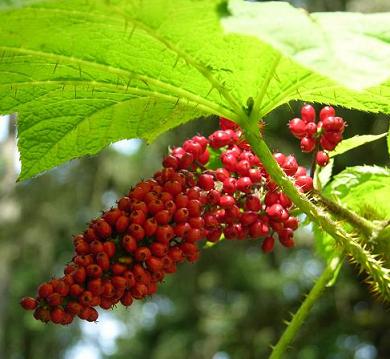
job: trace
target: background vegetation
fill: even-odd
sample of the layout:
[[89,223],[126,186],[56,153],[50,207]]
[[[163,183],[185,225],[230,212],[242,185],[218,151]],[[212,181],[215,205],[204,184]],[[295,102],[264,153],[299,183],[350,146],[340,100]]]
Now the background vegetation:
[[[70,358],[107,358],[196,359],[265,358],[269,352],[269,343],[275,343],[284,327],[283,321],[298,307],[304,293],[310,288],[314,279],[321,271],[323,264],[315,252],[311,227],[303,227],[297,235],[297,248],[290,250],[278,250],[270,255],[262,255],[258,242],[222,243],[204,252],[201,260],[193,265],[184,264],[177,274],[169,277],[157,296],[133,306],[130,310],[118,309],[102,316],[98,324],[81,324],[77,322],[66,328],[45,325],[32,319],[31,314],[22,311],[18,304],[20,296],[34,294],[37,284],[61,272],[63,265],[71,256],[71,235],[83,230],[87,221],[98,214],[101,209],[111,206],[119,196],[140,179],[151,176],[159,167],[168,145],[180,144],[184,139],[198,131],[208,135],[214,128],[215,123],[206,119],[192,122],[160,137],[153,145],[149,146],[135,140],[112,146],[97,156],[74,161],[33,180],[15,184],[18,171],[13,121],[6,127],[7,120],[2,119],[0,166],[0,357],[13,359]],[[353,265],[345,264],[336,286],[328,290],[301,331],[296,343],[285,358],[369,359],[390,357],[390,309],[371,297],[364,283],[358,280],[357,272]],[[297,143],[288,134],[286,123],[297,113],[299,104],[292,103],[282,107],[267,117],[266,133],[273,148],[288,152],[297,152]],[[390,11],[390,4],[386,1],[336,1],[315,0],[311,1],[291,1],[296,5],[305,7],[312,11]],[[336,158],[336,173],[347,165],[370,164],[385,164],[385,138]],[[388,123],[386,116],[377,116],[338,109],[350,124],[345,137],[366,133],[378,134],[387,131]],[[300,161],[308,166],[310,159],[301,156]]]

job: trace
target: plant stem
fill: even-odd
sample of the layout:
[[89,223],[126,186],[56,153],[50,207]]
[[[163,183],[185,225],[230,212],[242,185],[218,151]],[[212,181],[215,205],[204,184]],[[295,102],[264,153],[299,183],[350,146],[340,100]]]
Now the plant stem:
[[310,175],[313,179],[314,177],[314,176],[316,168],[317,163],[316,162],[316,156],[319,150],[319,139],[316,139],[316,145],[315,149],[313,153],[312,162],[311,164]]
[[345,231],[343,227],[333,220],[329,213],[314,204],[302,193],[298,191],[294,184],[287,176],[277,163],[267,145],[259,133],[257,126],[257,121],[250,121],[249,120],[241,122],[246,138],[261,161],[264,167],[273,180],[294,203],[300,209],[323,230],[330,234],[343,249],[371,276],[373,289],[381,294],[386,300],[390,300],[390,269],[383,267],[382,261],[372,254],[363,246],[356,239],[351,233]]
[[313,198],[319,203],[323,205],[333,214],[337,217],[345,220],[356,227],[361,230],[368,239],[373,235],[377,234],[381,228],[377,228],[375,224],[354,212],[331,200],[325,197],[318,191],[313,191]]
[[275,347],[274,347],[269,359],[277,359],[281,358],[283,354],[294,339],[298,331],[306,319],[311,309],[320,296],[330,280],[332,279],[335,270],[340,262],[340,257],[334,257],[329,263],[323,272],[317,280],[315,284],[289,323]]

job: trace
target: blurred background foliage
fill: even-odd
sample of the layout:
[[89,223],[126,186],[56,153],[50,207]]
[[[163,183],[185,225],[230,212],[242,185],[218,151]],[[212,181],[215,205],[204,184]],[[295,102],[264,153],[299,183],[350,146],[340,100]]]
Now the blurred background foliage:
[[[289,250],[279,249],[269,255],[263,255],[258,241],[224,242],[204,251],[200,261],[194,265],[184,264],[176,274],[168,277],[155,297],[135,304],[128,310],[120,308],[102,314],[97,324],[75,322],[67,328],[37,322],[18,305],[20,297],[34,294],[38,284],[52,276],[61,274],[64,265],[72,256],[71,235],[82,231],[87,221],[115,203],[116,199],[142,178],[150,177],[158,169],[168,146],[179,145],[188,137],[198,132],[207,135],[216,129],[216,120],[200,119],[164,134],[150,147],[138,140],[123,141],[110,147],[97,156],[74,161],[29,181],[14,183],[20,168],[16,151],[14,120],[0,119],[0,358],[15,359],[125,359],[237,359],[266,358],[270,351],[270,343],[275,343],[285,326],[284,322],[299,306],[303,297],[323,268],[323,262],[315,253],[311,226],[301,227],[296,236],[296,248]],[[328,289],[314,309],[286,358],[313,359],[390,359],[390,321],[389,306],[374,300],[354,266],[346,263],[336,285]],[[309,167],[310,158],[299,153],[298,144],[288,133],[286,122],[298,113],[300,104],[291,103],[278,109],[267,117],[266,135],[272,148],[287,153],[296,153],[301,163]],[[291,2],[312,11],[390,11],[390,2],[386,0],[304,0]],[[363,164],[387,165],[385,138],[336,158],[335,173],[348,166]],[[337,109],[349,124],[345,135],[384,133],[388,127],[388,117]]]

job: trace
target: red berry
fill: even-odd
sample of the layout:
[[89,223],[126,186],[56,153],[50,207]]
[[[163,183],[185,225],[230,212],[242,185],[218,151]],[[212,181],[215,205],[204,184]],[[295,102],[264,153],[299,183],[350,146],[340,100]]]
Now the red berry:
[[265,238],[262,244],[262,249],[264,253],[268,253],[272,251],[274,246],[275,240],[272,236],[269,236]]
[[219,125],[222,130],[226,130],[228,129],[235,130],[239,128],[239,126],[237,124],[230,120],[222,117],[220,117],[219,121]]
[[217,179],[217,180],[222,182],[226,179],[230,177],[230,175],[229,171],[224,168],[219,168],[215,171],[215,175]]
[[319,166],[326,166],[328,164],[329,160],[329,156],[323,151],[318,151],[316,155],[316,161]]
[[165,168],[169,167],[175,169],[177,169],[179,165],[179,160],[176,156],[172,155],[169,155],[165,157],[162,163]]
[[251,167],[251,165],[249,161],[244,159],[244,160],[239,161],[236,166],[236,172],[241,176],[245,176],[249,175],[249,171]]
[[183,149],[187,152],[191,153],[194,157],[196,159],[198,158],[203,151],[202,147],[198,142],[191,140],[186,140],[183,145]]
[[40,285],[38,289],[38,293],[39,297],[44,298],[45,298],[52,294],[53,292],[53,288],[51,284],[47,283],[44,283]]
[[245,208],[250,211],[254,211],[256,212],[260,210],[261,208],[261,204],[260,200],[257,196],[253,195],[249,195],[246,199],[245,204]]
[[110,210],[103,215],[103,219],[109,224],[112,226],[114,226],[116,222],[121,215],[122,213],[120,209],[116,208]]
[[295,181],[295,185],[299,188],[304,192],[307,192],[313,189],[313,179],[309,176],[298,176]]
[[335,115],[335,111],[333,107],[329,106],[326,106],[322,108],[319,115],[321,121],[324,121],[325,118],[334,116]]
[[282,166],[281,166],[282,168],[288,176],[293,176],[296,172],[298,168],[298,164],[294,156],[292,155],[288,155],[290,156],[287,156]]
[[109,224],[105,221],[102,219],[96,223],[96,231],[100,238],[105,239],[111,236],[112,230],[110,224]]
[[332,142],[328,140],[328,138],[323,135],[320,139],[320,144],[323,149],[327,151],[331,151],[334,150],[337,145],[337,142]]
[[260,183],[262,179],[262,173],[260,169],[255,168],[251,168],[249,171],[249,176],[253,183]]
[[165,243],[167,244],[174,236],[174,232],[171,226],[169,225],[162,225],[164,226],[159,226],[156,231],[156,239],[158,242]]
[[235,178],[229,177],[223,181],[223,189],[225,193],[232,195],[236,190],[236,185],[237,181]]
[[167,210],[163,210],[156,213],[155,218],[157,223],[161,225],[167,224],[171,221],[172,217],[172,216]]
[[235,200],[232,196],[226,195],[222,196],[221,195],[220,202],[220,206],[224,208],[228,208],[234,205],[235,204]]
[[37,307],[38,303],[37,300],[31,297],[25,297],[21,299],[20,303],[23,308],[27,310],[33,310]]
[[156,231],[158,226],[157,222],[155,218],[151,217],[152,218],[148,218],[144,224],[143,228],[144,226],[145,235],[148,237],[153,236]]
[[212,175],[208,174],[203,174],[199,176],[198,183],[199,187],[207,191],[209,191],[214,188],[214,178]]
[[123,215],[121,216],[120,216],[116,222],[115,227],[116,231],[120,233],[122,233],[126,231],[128,227],[130,222],[128,217]]
[[303,137],[301,140],[300,145],[301,151],[307,153],[312,152],[314,149],[316,145],[316,140],[312,137]]
[[236,185],[237,190],[242,191],[240,192],[248,193],[251,189],[252,184],[252,180],[248,177],[242,177],[237,180]]
[[317,132],[317,124],[313,122],[308,122],[305,127],[305,131],[307,136],[312,136],[316,134]]
[[128,229],[128,233],[131,235],[138,241],[142,240],[145,236],[145,232],[143,227],[137,224],[134,224],[134,223],[130,225]]
[[315,110],[312,105],[306,104],[301,109],[301,116],[302,120],[306,123],[313,122],[315,122],[316,115]]
[[108,242],[104,242],[103,247],[103,251],[110,257],[114,256],[116,249],[115,243],[112,241],[106,241]]
[[60,307],[55,307],[57,308],[52,309],[50,313],[50,318],[52,322],[56,324],[60,324],[63,321],[65,314],[64,310]]
[[118,209],[122,211],[130,211],[131,201],[129,197],[122,197],[118,202]]
[[299,139],[303,138],[306,134],[306,122],[299,118],[295,118],[290,121],[289,122],[289,127],[290,131],[295,137]]
[[145,247],[139,247],[135,252],[134,256],[137,261],[142,262],[146,260],[151,257],[151,252],[149,248]]

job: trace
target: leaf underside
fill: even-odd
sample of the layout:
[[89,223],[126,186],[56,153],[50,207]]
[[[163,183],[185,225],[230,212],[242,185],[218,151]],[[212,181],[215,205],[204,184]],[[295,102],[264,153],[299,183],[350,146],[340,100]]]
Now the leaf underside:
[[[18,142],[22,164],[20,179],[26,179],[76,157],[96,153],[111,143],[122,139],[138,137],[151,142],[163,132],[197,117],[210,114],[217,114],[239,122],[249,120],[244,108],[248,98],[252,97],[255,102],[253,118],[259,119],[276,107],[293,99],[335,104],[367,111],[390,113],[390,82],[384,68],[387,64],[372,52],[370,62],[362,52],[361,61],[367,65],[367,72],[373,67],[383,75],[369,81],[361,74],[357,91],[356,67],[337,63],[345,75],[340,80],[329,74],[328,63],[317,69],[309,64],[300,49],[303,35],[313,42],[309,28],[288,39],[289,49],[278,45],[277,38],[266,32],[257,36],[227,32],[227,21],[239,20],[241,15],[233,8],[249,6],[244,1],[232,2],[227,12],[227,2],[215,0],[147,0],[118,0],[108,3],[102,0],[85,1],[69,0],[63,1],[34,2],[30,5],[11,10],[0,10],[0,113],[18,112]],[[386,34],[390,33],[390,22],[386,14],[372,27],[370,35],[376,42],[382,33],[380,51],[388,51]],[[351,18],[341,31],[353,37],[353,29],[357,21],[373,22],[368,17]],[[263,25],[264,29],[270,29],[273,17],[252,20],[251,26]],[[291,22],[302,12],[290,7],[286,11],[286,24]],[[259,12],[272,9],[279,11],[279,4],[257,4]],[[359,48],[349,48],[351,56],[356,59]],[[235,32],[247,32],[248,28],[237,26]],[[327,14],[314,14],[320,23]],[[335,38],[331,36],[325,47],[332,45]],[[356,32],[356,39],[361,39],[361,33]],[[325,34],[331,30],[327,27],[322,30]]]

